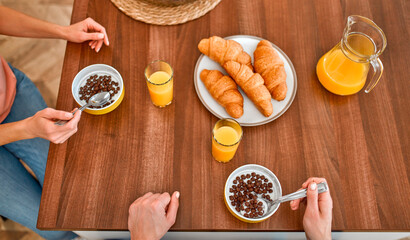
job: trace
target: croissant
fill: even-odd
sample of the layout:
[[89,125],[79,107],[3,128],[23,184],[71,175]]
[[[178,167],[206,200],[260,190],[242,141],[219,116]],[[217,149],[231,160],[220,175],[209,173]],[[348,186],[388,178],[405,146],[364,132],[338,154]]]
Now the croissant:
[[266,86],[265,88],[264,81],[259,73],[255,73],[245,65],[232,61],[227,61],[223,66],[228,73],[243,90],[250,99],[255,105],[261,113],[267,117],[271,115],[273,111],[273,107],[271,101],[271,96]]
[[232,60],[248,66],[253,71],[251,56],[244,51],[241,45],[237,42],[233,40],[226,40],[217,36],[213,36],[207,39],[203,39],[199,42],[198,47],[201,53],[205,54],[213,60],[217,62],[222,66],[226,62]]
[[208,90],[212,96],[219,104],[223,106],[229,115],[235,118],[240,118],[243,114],[243,98],[239,91],[235,82],[228,76],[223,75],[220,71],[216,70],[205,70],[200,73],[200,77],[205,86]]
[[287,91],[286,78],[287,76],[284,68],[284,64],[276,51],[272,46],[269,41],[263,40],[258,43],[256,50],[254,52],[254,63],[255,71],[261,75],[264,80],[265,85],[268,89],[271,95],[274,99],[279,101],[285,99]]

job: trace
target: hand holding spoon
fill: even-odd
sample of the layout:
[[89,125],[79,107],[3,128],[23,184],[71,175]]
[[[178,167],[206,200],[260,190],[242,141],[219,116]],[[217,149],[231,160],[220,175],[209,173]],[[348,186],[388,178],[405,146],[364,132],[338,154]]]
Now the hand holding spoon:
[[[95,106],[93,107],[101,106],[105,104],[109,101],[110,97],[110,94],[107,92],[102,92],[94,95],[89,99],[88,103],[76,110],[72,113],[74,115],[78,110],[82,111],[89,106]],[[60,126],[64,125],[69,121],[65,120],[60,120],[54,123],[56,125],[60,125]]]

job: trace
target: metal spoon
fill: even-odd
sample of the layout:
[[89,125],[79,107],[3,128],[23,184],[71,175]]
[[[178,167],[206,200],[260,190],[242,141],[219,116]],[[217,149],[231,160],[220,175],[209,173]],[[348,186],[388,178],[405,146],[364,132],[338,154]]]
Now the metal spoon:
[[[265,202],[267,205],[268,209],[269,209],[276,204],[285,202],[302,198],[307,196],[307,189],[302,189],[296,192],[283,196],[271,201],[267,201],[264,199],[257,199],[260,200],[265,201]],[[318,194],[328,191],[328,186],[326,182],[322,182],[317,184]]]
[[[110,97],[110,94],[107,92],[102,92],[94,95],[89,99],[88,103],[76,110],[72,113],[74,115],[78,110],[82,111],[90,105],[95,107],[104,105],[105,104],[109,101]],[[54,123],[56,125],[60,125],[60,126],[64,125],[69,121],[65,120],[60,120]]]

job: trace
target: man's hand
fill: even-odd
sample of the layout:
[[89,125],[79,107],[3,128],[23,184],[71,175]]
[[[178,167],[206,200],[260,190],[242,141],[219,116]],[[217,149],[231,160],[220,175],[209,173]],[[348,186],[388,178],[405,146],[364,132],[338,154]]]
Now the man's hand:
[[99,52],[104,42],[108,47],[109,43],[108,38],[105,28],[91,18],[90,17],[82,21],[69,26],[65,27],[65,36],[66,40],[77,43],[79,43],[90,40],[89,46],[97,52]]
[[[80,119],[81,111],[77,111],[74,116],[69,112],[61,111],[50,108],[45,109],[40,111],[35,114],[35,115],[24,120],[25,122],[25,129],[28,134],[31,138],[38,137],[46,139],[54,143],[59,144],[64,142],[70,137],[77,132],[77,125]],[[65,125],[61,126],[54,124],[56,120],[69,120]]]
[[132,203],[129,209],[128,226],[131,233],[131,240],[143,239],[152,240],[160,239],[169,229],[175,222],[179,204],[179,192],[174,192],[171,198],[168,192],[161,194],[157,193],[155,194],[149,192]]
[[[312,177],[302,184],[302,189],[307,188],[307,205],[304,216],[303,220],[303,224],[305,232],[307,239],[314,240],[331,240],[331,231],[332,213],[333,203],[329,191],[327,191],[318,195],[317,187],[317,183],[326,182],[326,179],[322,178],[316,178]],[[290,202],[291,209],[296,210],[299,208],[300,202],[304,199],[299,199]]]

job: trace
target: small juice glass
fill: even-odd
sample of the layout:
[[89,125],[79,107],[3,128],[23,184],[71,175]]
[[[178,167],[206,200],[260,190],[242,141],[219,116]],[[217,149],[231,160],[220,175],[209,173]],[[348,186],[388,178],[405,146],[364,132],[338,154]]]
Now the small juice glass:
[[239,123],[232,119],[220,119],[215,125],[212,132],[212,154],[215,160],[219,162],[223,162],[225,163],[230,161],[234,156],[241,140],[243,135],[243,131]]
[[144,73],[152,103],[156,106],[161,108],[166,106],[172,103],[173,97],[173,70],[171,66],[166,62],[161,60],[157,60],[150,63],[146,68]]

